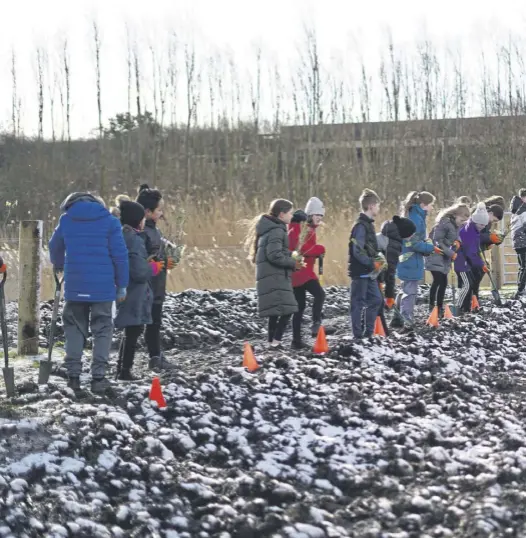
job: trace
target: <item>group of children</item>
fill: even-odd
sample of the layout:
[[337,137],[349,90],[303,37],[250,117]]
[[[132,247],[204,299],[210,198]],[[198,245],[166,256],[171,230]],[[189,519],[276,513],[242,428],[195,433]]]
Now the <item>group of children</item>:
[[[450,272],[455,271],[459,290],[456,308],[459,313],[465,313],[477,308],[480,283],[488,270],[485,252],[493,246],[502,244],[506,234],[492,231],[492,225],[504,218],[504,199],[496,195],[470,208],[471,202],[467,197],[461,197],[451,206],[440,211],[429,234],[426,225],[427,217],[437,199],[429,192],[410,192],[402,206],[402,214],[383,224],[380,234],[375,234],[373,222],[379,211],[380,199],[374,191],[365,189],[360,197],[361,213],[352,230],[349,246],[349,274],[351,278],[351,318],[354,337],[361,338],[373,335],[377,316],[384,322],[384,330],[388,332],[383,313],[384,308],[395,310],[391,326],[410,331],[414,329],[414,314],[419,282],[423,281],[425,269],[431,273],[433,280],[429,295],[429,310],[437,309],[439,318],[444,315],[444,301]],[[518,197],[513,198],[511,226],[513,244],[519,259],[518,295],[522,294],[526,285],[526,190],[521,190]],[[395,277],[401,281],[401,292],[395,295]],[[385,272],[377,276],[375,269],[383,270],[385,265]],[[381,290],[385,282],[385,300]]]
[[[501,196],[493,196],[472,207],[469,198],[461,197],[452,205],[440,211],[428,236],[427,219],[437,199],[429,192],[410,192],[402,205],[401,214],[384,223],[379,233],[375,231],[374,221],[380,211],[380,199],[374,191],[365,188],[359,200],[361,211],[352,229],[349,244],[348,272],[351,279],[351,322],[353,335],[357,338],[372,336],[379,316],[388,334],[384,310],[394,310],[391,326],[412,332],[419,284],[424,278],[425,269],[431,273],[433,280],[429,295],[429,309],[438,311],[438,317],[444,316],[446,292],[449,274],[455,271],[459,290],[455,308],[461,314],[477,309],[481,281],[487,272],[486,251],[502,243],[507,233],[492,231],[493,224],[503,219],[505,203]],[[247,239],[251,259],[255,263],[259,312],[261,316],[269,318],[268,339],[271,348],[279,348],[288,322],[293,318],[293,348],[304,348],[301,329],[307,291],[314,297],[312,335],[316,334],[320,326],[325,295],[315,271],[316,260],[322,260],[326,250],[316,242],[316,230],[325,215],[323,204],[318,198],[310,198],[305,211],[293,211],[292,202],[282,199],[273,201],[268,212],[256,218]],[[523,294],[526,287],[526,188],[510,201],[512,216],[509,229],[519,262],[517,297]],[[400,279],[400,292],[396,293],[396,278]]]
[[[74,193],[67,197],[61,207],[62,215],[49,243],[50,258],[55,271],[64,273],[64,290],[65,304],[62,317],[65,335],[65,367],[70,388],[78,391],[81,387],[80,380],[82,355],[90,330],[93,338],[93,350],[91,391],[103,392],[111,386],[107,373],[114,326],[123,330],[118,361],[117,380],[134,380],[132,370],[137,342],[146,327],[145,340],[150,358],[149,365],[150,369],[173,369],[173,365],[164,358],[161,348],[162,309],[166,291],[166,272],[175,266],[174,260],[162,255],[162,237],[157,225],[163,214],[163,198],[159,191],[142,184],[135,202],[124,196],[118,198],[118,207],[109,212],[102,199],[88,193]],[[114,319],[113,303],[117,302],[117,312]]]

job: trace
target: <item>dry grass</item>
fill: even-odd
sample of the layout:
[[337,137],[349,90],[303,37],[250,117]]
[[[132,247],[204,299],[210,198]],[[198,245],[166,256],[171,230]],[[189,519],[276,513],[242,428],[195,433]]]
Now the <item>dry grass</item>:
[[[210,289],[227,288],[240,289],[254,286],[254,268],[246,258],[242,245],[246,229],[239,223],[244,219],[250,219],[264,210],[244,203],[234,204],[225,200],[218,199],[214,204],[193,204],[188,200],[184,202],[186,218],[184,226],[184,241],[187,246],[184,259],[178,268],[169,273],[168,288],[172,292],[190,289]],[[324,280],[326,285],[344,285],[348,284],[347,259],[349,234],[358,212],[351,210],[331,214],[330,209],[331,205],[327,204],[328,211],[324,224],[320,227],[317,240],[327,248],[324,268],[325,272]],[[10,269],[10,277],[7,288],[7,298],[13,300],[18,297],[18,257],[15,240],[11,239],[10,243],[4,245],[1,251]],[[179,213],[176,206],[169,205],[166,210],[166,220],[160,225],[168,238],[173,238],[181,235],[176,226]],[[53,284],[50,264],[45,252],[43,265],[41,294],[43,300],[51,300],[53,293]],[[377,219],[377,230],[384,220],[392,217],[394,210],[384,209]],[[434,221],[434,215],[427,220],[429,229]]]

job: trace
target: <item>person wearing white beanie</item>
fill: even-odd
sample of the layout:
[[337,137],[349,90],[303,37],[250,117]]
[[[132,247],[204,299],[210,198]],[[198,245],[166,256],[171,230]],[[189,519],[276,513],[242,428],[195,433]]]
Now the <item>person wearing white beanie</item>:
[[489,271],[483,260],[480,253],[481,245],[481,231],[486,227],[489,222],[489,215],[484,202],[480,202],[466,224],[462,226],[459,232],[459,238],[461,242],[461,246],[455,261],[455,270],[457,274],[460,291],[457,304],[458,310],[465,313],[476,309],[478,302],[478,291],[484,274]]
[[[309,347],[302,340],[301,328],[303,319],[303,315],[306,305],[306,293],[308,292],[312,295],[314,300],[312,308],[312,320],[311,334],[315,338],[321,325],[323,305],[325,298],[325,293],[320,283],[319,278],[315,271],[315,262],[325,255],[325,247],[317,243],[316,229],[321,223],[325,214],[325,209],[322,201],[316,197],[312,197],[308,201],[304,211],[296,211],[289,226],[289,249],[298,251],[304,256],[305,266],[302,270],[295,271],[292,275],[292,281],[294,292],[298,306],[298,312],[293,315],[293,340],[292,345],[294,349],[301,349]],[[335,331],[325,327],[326,334],[330,334]]]

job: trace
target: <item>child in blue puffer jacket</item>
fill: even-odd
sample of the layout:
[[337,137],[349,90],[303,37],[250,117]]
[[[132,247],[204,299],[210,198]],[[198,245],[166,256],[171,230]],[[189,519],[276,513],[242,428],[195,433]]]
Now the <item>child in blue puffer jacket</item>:
[[407,329],[411,329],[413,325],[414,309],[416,302],[418,290],[418,284],[424,277],[424,257],[434,252],[441,253],[440,249],[427,241],[426,218],[435,201],[435,197],[431,193],[414,191],[409,193],[402,207],[402,212],[415,224],[416,232],[411,238],[404,241],[400,261],[397,268],[397,276],[402,282],[402,293],[398,296],[397,301],[402,318],[402,323]]
[[64,271],[65,303],[63,318],[66,357],[65,361],[68,377],[68,386],[74,390],[79,390],[83,348],[90,329],[93,337],[93,350],[91,391],[103,392],[111,386],[109,380],[105,377],[112,340],[113,327],[112,306],[114,301],[122,302],[125,298],[129,279],[128,253],[120,223],[106,208],[101,199],[89,193],[73,193],[67,197],[61,206],[63,213],[49,243],[50,258],[55,270]]

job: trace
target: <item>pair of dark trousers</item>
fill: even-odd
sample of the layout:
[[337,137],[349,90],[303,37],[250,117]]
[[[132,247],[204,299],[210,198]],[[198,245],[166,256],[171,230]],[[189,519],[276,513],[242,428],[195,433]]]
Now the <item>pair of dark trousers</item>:
[[376,318],[379,314],[383,299],[377,281],[366,277],[353,279],[350,287],[351,305],[350,309],[352,330],[355,338],[362,338],[364,335],[364,327],[362,322],[362,318],[365,310],[365,336],[369,336],[373,335]]
[[439,309],[442,309],[444,304],[444,300],[448,282],[447,279],[447,274],[437,271],[431,271],[433,278],[433,282],[430,289],[429,301],[429,305],[432,309],[436,305]]
[[121,340],[119,352],[117,374],[119,374],[123,371],[130,371],[133,366],[135,353],[137,348],[138,341],[145,327],[141,325],[139,326],[129,326],[124,329],[124,333]]
[[283,316],[270,316],[268,322],[268,341],[271,342],[275,340],[281,342],[284,332],[289,322],[292,315],[288,314]]
[[317,330],[321,324],[323,306],[325,299],[325,292],[317,279],[313,279],[300,286],[294,288],[294,293],[298,306],[298,311],[293,316],[292,324],[293,330],[293,339],[296,343],[301,341],[301,329],[306,303],[306,293],[309,292],[313,297],[312,316],[313,326],[313,330]]
[[518,293],[522,293],[526,287],[526,248],[521,248],[516,250],[519,266],[518,277]]
[[152,307],[152,323],[146,326],[145,337],[145,341],[150,358],[161,357],[161,335],[162,317],[163,303],[154,303]]

